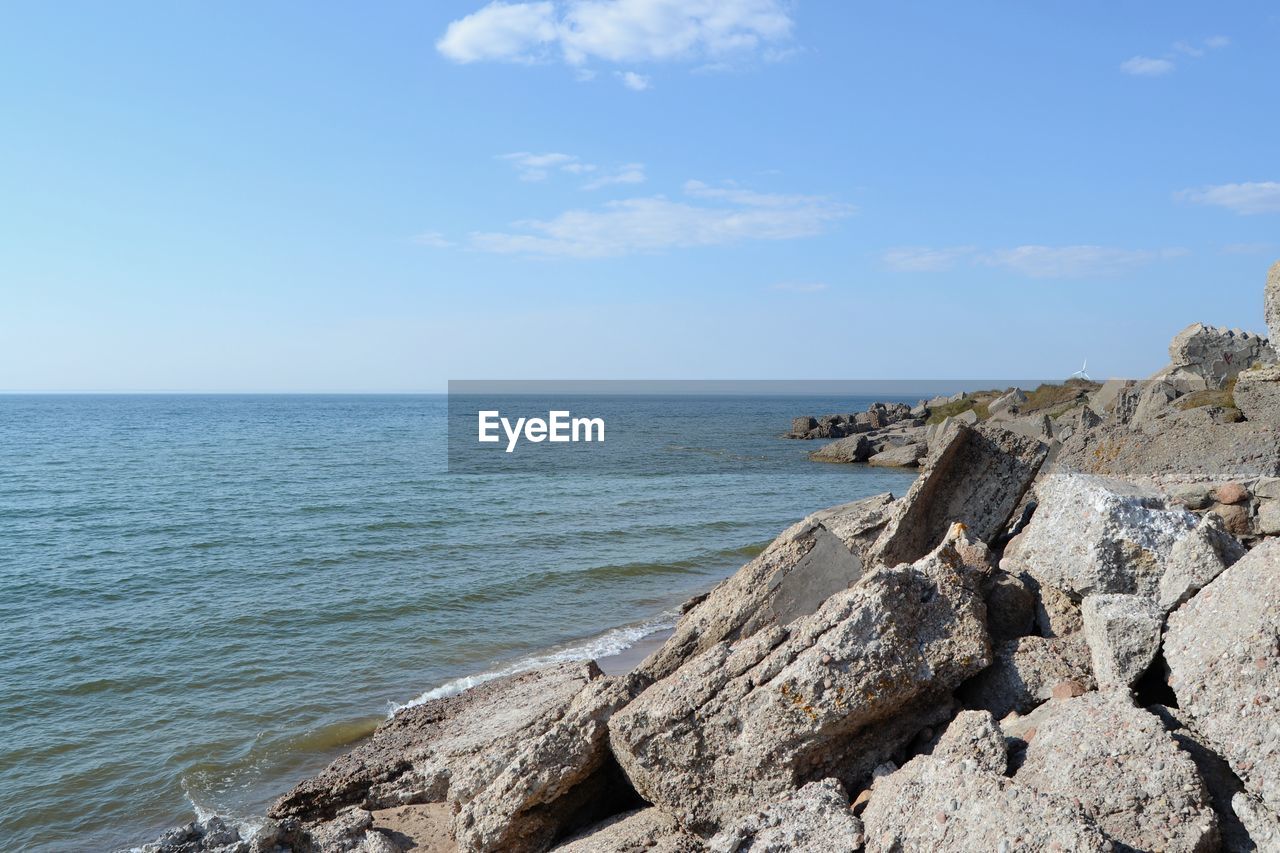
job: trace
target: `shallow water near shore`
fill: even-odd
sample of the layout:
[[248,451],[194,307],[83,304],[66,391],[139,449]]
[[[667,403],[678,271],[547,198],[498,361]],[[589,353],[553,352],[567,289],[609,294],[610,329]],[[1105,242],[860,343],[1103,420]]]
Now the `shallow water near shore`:
[[199,811],[251,822],[278,794],[367,734],[394,708],[540,663],[611,655],[614,667],[635,661],[646,638],[670,627],[680,602],[730,574],[786,526],[812,510],[884,491],[905,492],[914,473],[808,462],[814,443],[780,440],[792,416],[864,409],[871,398],[729,397],[672,400],[670,427],[656,432],[645,470],[552,477],[532,475],[450,475],[445,472],[446,401],[443,396],[89,396],[0,396],[0,719],[0,850],[109,850],[141,843]]

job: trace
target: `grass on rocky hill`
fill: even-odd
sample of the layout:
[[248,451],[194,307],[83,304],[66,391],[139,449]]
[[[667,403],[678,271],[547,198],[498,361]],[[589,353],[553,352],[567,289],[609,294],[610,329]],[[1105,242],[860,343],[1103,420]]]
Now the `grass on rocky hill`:
[[[1054,419],[1085,401],[1089,395],[1101,387],[1100,383],[1079,379],[1070,379],[1061,384],[1042,384],[1032,391],[1027,392],[1027,401],[1019,405],[1019,415],[1047,411]],[[958,415],[970,410],[974,410],[980,421],[989,418],[989,404],[1012,389],[998,390],[975,391],[963,399],[931,409],[927,424],[940,423],[948,417]]]
[[1184,411],[1197,408],[1208,407],[1236,408],[1233,395],[1237,379],[1233,377],[1227,381],[1221,389],[1209,389],[1192,392],[1176,400],[1174,405],[1179,409]]

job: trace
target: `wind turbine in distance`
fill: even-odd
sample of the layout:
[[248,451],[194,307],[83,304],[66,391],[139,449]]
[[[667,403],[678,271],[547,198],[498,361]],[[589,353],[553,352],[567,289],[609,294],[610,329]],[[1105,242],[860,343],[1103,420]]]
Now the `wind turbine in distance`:
[[1086,381],[1092,381],[1087,372],[1087,358],[1086,358],[1080,370],[1076,371],[1069,376],[1068,379],[1082,379]]

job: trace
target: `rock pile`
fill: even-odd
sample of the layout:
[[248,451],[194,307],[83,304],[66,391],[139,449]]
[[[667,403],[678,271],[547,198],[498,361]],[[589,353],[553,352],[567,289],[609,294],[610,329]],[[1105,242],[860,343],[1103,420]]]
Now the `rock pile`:
[[[363,745],[278,800],[264,829],[248,841],[221,822],[188,825],[143,848],[151,853],[301,853],[337,851],[669,851],[1151,851],[1280,850],[1280,537],[1280,422],[1255,418],[1236,422],[1193,411],[1134,421],[1135,412],[1159,397],[1121,385],[1090,387],[1067,428],[1059,416],[1044,434],[1012,429],[1029,401],[1013,391],[991,401],[992,416],[977,425],[953,421],[936,430],[919,478],[903,498],[882,495],[812,514],[780,535],[765,551],[691,607],[666,643],[629,676],[606,677],[593,663],[566,664],[499,680],[397,712]],[[1158,380],[1174,401],[1190,394],[1171,373]],[[1200,380],[1227,384],[1217,355]]]

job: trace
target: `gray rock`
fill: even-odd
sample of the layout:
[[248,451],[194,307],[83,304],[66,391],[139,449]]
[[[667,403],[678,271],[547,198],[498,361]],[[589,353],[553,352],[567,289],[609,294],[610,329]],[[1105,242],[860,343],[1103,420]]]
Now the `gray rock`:
[[[1013,573],[1025,570],[1043,586],[1054,586],[1077,600],[1100,593],[1131,593],[1157,600],[1166,571],[1183,569],[1170,559],[1175,545],[1197,531],[1198,517],[1177,506],[1158,492],[1121,481],[1062,471],[1048,476],[1037,485],[1038,507],[1028,527],[1007,546],[1000,568]],[[1231,548],[1218,528],[1205,528],[1201,535],[1221,540],[1221,552]],[[1224,567],[1220,564],[1203,569],[1215,573]]]
[[1280,534],[1280,501],[1274,500],[1267,500],[1259,504],[1256,520],[1257,532],[1263,535],[1270,536]]
[[861,821],[850,812],[848,796],[838,780],[830,778],[809,783],[762,810],[739,819],[710,840],[707,849],[713,853],[785,853],[807,850],[835,853],[854,853],[862,848],[863,828]]
[[988,412],[990,417],[995,418],[1011,413],[1015,413],[1020,405],[1026,402],[1028,398],[1025,392],[1017,387],[1011,391],[999,397],[988,404]]
[[1211,513],[1202,516],[1195,529],[1174,543],[1158,587],[1156,601],[1162,613],[1167,613],[1191,597],[1226,568],[1232,565],[1245,554],[1245,550],[1238,540],[1228,535],[1220,518]]
[[809,458],[816,461],[843,463],[854,463],[866,461],[872,454],[874,449],[874,444],[867,434],[858,434],[835,440],[810,453]]
[[468,763],[454,768],[448,801],[454,811],[453,832],[460,851],[471,853],[515,853],[544,850],[568,827],[607,803],[611,793],[608,723],[611,716],[629,701],[636,691],[636,679],[598,679],[588,684],[559,713],[540,719],[538,726],[517,740],[495,741]]
[[1089,649],[1081,633],[1066,637],[1054,638],[1027,636],[1007,641],[996,646],[993,664],[960,687],[957,696],[966,708],[985,710],[1001,718],[1012,712],[1024,714],[1050,698],[1055,687],[1065,681],[1072,681],[1091,689],[1095,683],[1090,669]]
[[1205,785],[1192,759],[1180,749],[1155,716],[1132,705],[1126,692],[1092,693],[1069,699],[1055,700],[1036,713],[1038,719],[1023,762],[1015,777],[1017,782],[1045,793],[1078,800],[1090,817],[1115,841],[1143,850],[1202,852],[1218,848],[1217,820]]
[[1230,479],[1243,480],[1280,476],[1280,431],[1275,429],[1275,421],[1217,422],[1208,410],[1202,408],[1168,415],[1136,428],[1113,422],[1105,423],[1095,429],[1079,431],[1066,440],[1055,461],[1056,468],[1143,481],[1157,485]]
[[953,423],[931,448],[919,476],[898,504],[874,548],[873,556],[886,565],[913,562],[937,546],[953,521],[964,524],[972,538],[990,543],[1005,525],[1035,477],[1049,450],[1042,442],[1016,435],[991,424],[976,428]]
[[885,467],[915,467],[926,454],[927,450],[925,444],[906,444],[890,450],[886,450],[872,456],[867,460],[869,465]]
[[1243,371],[1238,375],[1233,395],[1236,406],[1248,421],[1265,423],[1274,426],[1280,422],[1280,366],[1271,365]]
[[250,843],[242,839],[237,829],[220,817],[213,816],[204,820],[193,822],[168,830],[157,841],[138,847],[136,853],[250,853]]
[[1272,478],[1263,478],[1254,483],[1252,491],[1257,498],[1273,500],[1280,499],[1280,478],[1270,477]]
[[1085,597],[1082,605],[1083,631],[1090,649],[1093,673],[1102,690],[1126,689],[1134,685],[1154,660],[1160,645],[1163,614],[1151,600],[1138,595],[1116,594],[1102,594]]
[[1035,593],[1023,579],[998,570],[993,570],[985,583],[985,598],[988,628],[993,640],[997,642],[1024,636],[1032,633],[1035,624],[1037,603]]
[[1142,423],[1152,421],[1169,411],[1171,403],[1181,396],[1180,392],[1173,382],[1159,380],[1147,381],[1142,385],[1136,402],[1136,406],[1129,420],[1130,423]]
[[683,832],[671,817],[656,808],[650,807],[616,816],[595,826],[554,848],[555,853],[699,853],[705,849],[699,840]]
[[385,835],[373,828],[373,817],[369,812],[354,806],[338,813],[335,818],[310,828],[308,853],[400,853],[400,848]]
[[835,775],[846,783],[868,772],[916,734],[907,723],[951,702],[947,695],[955,686],[990,663],[990,651],[976,569],[967,568],[963,551],[974,549],[958,528],[933,552],[913,565],[876,569],[851,588],[830,597],[816,613],[799,619],[786,628],[770,627],[741,642],[715,644],[639,696],[611,719],[610,738],[616,758],[643,798],[674,815],[686,829],[707,836],[802,783]]
[[1280,813],[1280,692],[1280,539],[1266,539],[1168,617],[1163,650],[1170,670],[1169,682],[1178,698],[1179,706],[1229,763],[1251,793],[1256,794],[1273,813]]
[[1131,380],[1111,379],[1104,382],[1100,388],[1089,397],[1089,407],[1096,412],[1104,415],[1108,414],[1120,394],[1131,384]]
[[1264,313],[1269,337],[1276,340],[1280,340],[1280,261],[1276,261],[1269,270],[1264,292]]
[[887,493],[819,511],[787,529],[758,556],[717,587],[681,619],[671,637],[641,665],[640,672],[654,681],[666,677],[690,658],[717,643],[745,638],[768,625],[786,625],[801,616],[813,613],[831,594],[850,587],[870,564],[870,548],[887,518],[893,495]]
[[796,437],[807,437],[811,430],[815,429],[818,425],[817,419],[811,416],[793,418],[789,436]]
[[1220,388],[1229,379],[1256,362],[1275,360],[1266,338],[1251,333],[1194,323],[1178,333],[1170,344],[1169,353],[1174,368],[1203,378],[1209,388]]
[[1254,847],[1244,849],[1255,849],[1261,853],[1275,853],[1280,850],[1280,816],[1269,810],[1254,796],[1242,791],[1235,794],[1231,802],[1232,810],[1241,823]]
[[931,754],[915,757],[899,770],[876,779],[863,818],[868,853],[901,853],[905,851],[1102,851],[1111,849],[1105,837],[1069,797],[1043,794],[997,772],[1005,764],[1005,741],[987,713],[973,712],[957,716]]

